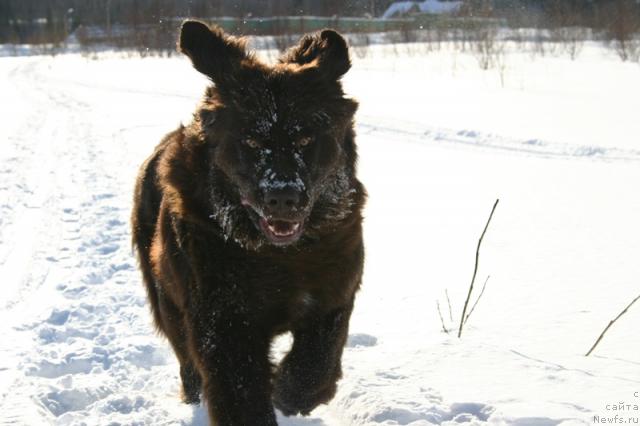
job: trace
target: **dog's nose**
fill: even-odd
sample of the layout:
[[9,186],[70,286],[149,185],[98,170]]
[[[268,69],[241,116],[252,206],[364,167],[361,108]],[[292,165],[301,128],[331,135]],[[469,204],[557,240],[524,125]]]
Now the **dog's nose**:
[[284,213],[299,207],[301,200],[301,194],[296,188],[286,187],[285,188],[271,189],[264,194],[264,201],[269,211],[275,214],[280,213]]

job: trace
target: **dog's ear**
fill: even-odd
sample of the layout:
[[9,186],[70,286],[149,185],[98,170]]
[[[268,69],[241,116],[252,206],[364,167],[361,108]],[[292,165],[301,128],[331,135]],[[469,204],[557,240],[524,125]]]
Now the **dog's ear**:
[[301,65],[309,65],[317,68],[322,75],[328,79],[337,80],[349,70],[351,66],[348,47],[344,38],[334,30],[326,29],[314,34],[306,35],[299,41],[298,45],[292,48],[280,58],[280,63],[293,63]]
[[194,20],[185,20],[182,25],[178,45],[179,50],[190,58],[195,69],[209,77],[218,84],[225,79],[233,76],[239,69],[243,60],[248,57],[243,40],[227,35],[219,27],[210,27],[202,22]]

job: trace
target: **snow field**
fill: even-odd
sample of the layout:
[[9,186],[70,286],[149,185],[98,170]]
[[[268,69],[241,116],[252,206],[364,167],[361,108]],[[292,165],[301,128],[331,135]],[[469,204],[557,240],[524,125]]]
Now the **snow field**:
[[[622,63],[598,46],[587,46],[577,62],[555,56],[531,60],[527,54],[510,53],[504,88],[496,71],[481,72],[472,56],[446,50],[428,55],[401,51],[392,55],[389,46],[373,46],[369,58],[357,61],[345,80],[345,89],[361,102],[358,123],[360,173],[370,195],[366,216],[367,265],[344,358],[344,377],[335,400],[306,418],[280,419],[283,425],[386,425],[473,424],[554,425],[591,424],[594,416],[612,415],[606,404],[639,402],[633,393],[640,390],[639,309],[633,309],[613,327],[592,357],[583,356],[602,329],[640,290],[640,202],[637,185],[640,175],[638,66]],[[133,182],[138,167],[163,134],[189,118],[206,83],[183,58],[126,59],[116,54],[105,54],[93,61],[78,55],[0,59],[3,125],[0,129],[0,270],[4,279],[0,302],[0,404],[6,424],[207,424],[205,410],[180,404],[178,366],[166,342],[153,333],[140,277],[131,251],[128,224]],[[496,197],[501,200],[482,247],[477,287],[491,274],[486,291],[460,339],[442,332],[435,302],[439,299],[447,327],[455,329],[471,276],[477,240]],[[286,336],[273,347],[277,355],[287,348]],[[454,319],[450,321],[444,290],[450,294]]]

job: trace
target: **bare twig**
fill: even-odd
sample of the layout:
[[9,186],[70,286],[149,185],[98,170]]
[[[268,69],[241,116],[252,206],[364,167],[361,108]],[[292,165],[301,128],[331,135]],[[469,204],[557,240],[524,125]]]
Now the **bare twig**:
[[479,239],[476,251],[474,271],[468,294],[464,306],[460,322],[458,334],[458,338],[462,337],[461,336],[466,316],[466,312],[473,289],[478,267],[480,247],[484,236],[486,232],[495,210],[500,199],[496,199],[492,209],[489,217],[483,231]]
[[437,308],[441,322],[442,326],[444,332],[448,334],[449,332],[445,325],[443,317],[441,311],[439,301],[437,301]]
[[630,304],[626,306],[624,310],[614,319],[610,321],[610,322],[603,331],[598,338],[591,348],[585,355],[585,356],[589,356],[594,350],[603,338],[606,333],[609,329],[619,318],[625,314],[628,310],[636,301],[640,299],[640,295],[638,295]]
[[483,285],[481,292],[467,315],[464,320],[465,325],[471,315],[475,309],[486,288],[487,283],[490,277],[490,275],[488,275]]
[[445,293],[447,300],[449,312],[449,315],[451,323],[453,323],[453,319],[452,310],[450,299],[448,294],[448,290],[446,289],[445,288]]

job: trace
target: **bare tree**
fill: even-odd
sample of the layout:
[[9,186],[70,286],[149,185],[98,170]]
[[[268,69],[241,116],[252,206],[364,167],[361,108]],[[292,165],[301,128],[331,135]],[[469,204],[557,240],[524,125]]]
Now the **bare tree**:
[[618,0],[609,4],[605,11],[605,15],[608,19],[607,34],[610,40],[619,56],[623,61],[632,60],[637,60],[640,55],[640,37],[639,39],[640,25],[639,6],[632,0]]
[[490,25],[476,30],[476,35],[473,47],[473,52],[478,62],[478,64],[482,70],[487,70],[496,67],[501,73],[501,80],[504,86],[504,72],[506,68],[506,60],[505,56],[506,42],[498,38],[498,31],[497,27]]
[[352,34],[349,38],[350,46],[356,57],[360,59],[363,59],[367,57],[369,53],[369,47],[371,43],[369,35],[365,33],[358,33]]

